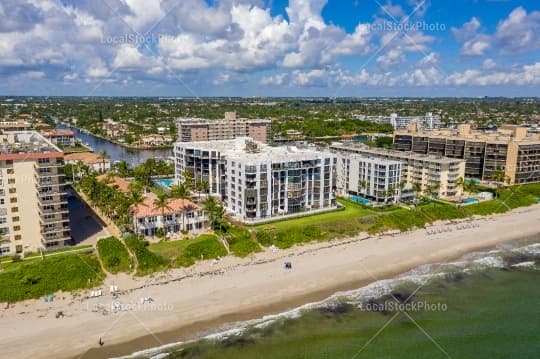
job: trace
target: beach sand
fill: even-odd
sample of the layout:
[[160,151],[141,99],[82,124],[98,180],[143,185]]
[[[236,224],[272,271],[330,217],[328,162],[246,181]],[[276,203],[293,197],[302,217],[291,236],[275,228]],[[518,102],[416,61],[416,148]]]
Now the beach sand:
[[[398,234],[389,234],[371,237],[363,233],[356,237],[329,242],[309,244],[274,253],[268,250],[245,259],[229,256],[217,262],[202,262],[188,269],[177,269],[153,277],[135,278],[125,275],[109,277],[101,288],[105,296],[86,300],[89,290],[74,296],[70,294],[57,294],[55,301],[51,303],[35,300],[17,303],[0,312],[0,342],[2,356],[8,358],[100,358],[123,355],[147,348],[195,338],[200,334],[232,322],[258,318],[267,314],[278,313],[305,303],[322,300],[338,291],[358,288],[368,283],[400,274],[423,264],[443,262],[457,258],[469,252],[480,250],[540,234],[540,206],[532,206],[496,216],[478,218],[459,223],[438,223],[431,227]],[[116,298],[107,292],[110,284],[116,284],[123,293]],[[283,265],[286,260],[292,263],[292,270],[286,270]],[[151,303],[141,304],[141,298],[153,298]],[[112,303],[117,303],[118,312],[112,310]],[[63,311],[64,317],[56,318],[58,311]],[[438,234],[428,235],[428,231],[442,231]],[[106,344],[102,347],[98,346],[99,338]],[[469,228],[457,230],[465,225]]]

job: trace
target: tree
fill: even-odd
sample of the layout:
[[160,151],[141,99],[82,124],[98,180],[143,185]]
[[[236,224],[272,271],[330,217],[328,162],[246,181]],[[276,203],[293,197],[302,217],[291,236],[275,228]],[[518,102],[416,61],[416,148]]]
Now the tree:
[[130,173],[130,171],[129,164],[124,160],[116,164],[116,170],[119,176],[122,177],[128,177]]
[[225,212],[224,208],[220,205],[219,205],[213,196],[207,196],[204,203],[204,209],[207,214],[208,212],[210,222],[212,229],[216,229],[219,224],[220,227]]
[[465,182],[463,178],[464,177],[458,177],[460,178],[457,178],[455,183],[456,187],[461,188],[463,191],[465,186]]
[[367,181],[365,180],[361,180],[359,184],[360,189],[362,193],[366,193],[364,192],[367,188]]
[[180,184],[178,184],[172,185],[170,189],[171,197],[176,198],[185,199],[189,199],[190,197],[189,190],[188,186],[184,183]]
[[193,176],[192,172],[188,170],[184,170],[182,174],[182,176],[184,180],[184,185],[185,183],[188,189],[189,190],[193,188]]
[[165,193],[159,193],[153,203],[154,206],[160,211],[162,218],[163,224],[164,222],[164,214],[166,210],[172,210],[172,209],[169,205],[169,198],[167,194]]
[[101,169],[103,173],[105,170],[105,163],[108,157],[109,157],[106,151],[107,150],[102,150],[98,153],[97,158],[100,159],[101,159],[102,166]]
[[198,196],[200,200],[201,195],[201,191],[202,192],[208,193],[209,189],[209,185],[208,181],[202,180],[201,181],[197,181],[196,185],[196,189],[198,192]]
[[412,186],[413,192],[415,193],[415,197],[417,197],[420,192],[421,194],[422,188],[422,187],[421,183],[415,182]]

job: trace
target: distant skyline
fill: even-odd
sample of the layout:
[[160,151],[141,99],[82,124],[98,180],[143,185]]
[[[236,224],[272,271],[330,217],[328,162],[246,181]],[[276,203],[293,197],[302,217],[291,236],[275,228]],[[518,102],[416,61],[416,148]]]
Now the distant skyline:
[[0,5],[0,96],[72,96],[241,97],[261,96],[310,97],[537,97],[540,89],[540,3],[535,0],[426,0],[289,0],[3,0]]

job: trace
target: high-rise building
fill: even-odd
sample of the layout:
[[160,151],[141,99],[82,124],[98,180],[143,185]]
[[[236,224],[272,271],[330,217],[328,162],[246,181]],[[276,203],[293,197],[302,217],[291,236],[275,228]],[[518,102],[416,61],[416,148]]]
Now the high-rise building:
[[428,131],[422,130],[414,125],[409,126],[407,130],[395,131],[394,136],[394,149],[402,151],[411,151],[417,153],[438,155],[466,160],[465,176],[488,181],[500,178],[499,173],[503,172],[509,183],[514,184],[540,182],[540,134],[528,134],[526,127],[510,125],[502,126],[493,131],[471,130],[470,124],[461,124],[455,129],[448,128]]
[[226,112],[224,119],[218,120],[214,120],[195,118],[181,118],[177,119],[177,140],[180,142],[191,142],[204,141],[225,140],[234,139],[240,137],[250,137],[257,141],[265,143],[271,142],[271,120],[261,119],[251,119],[237,118],[236,112]]
[[0,254],[5,255],[22,254],[39,250],[61,247],[68,243],[71,239],[68,212],[67,196],[64,180],[64,154],[60,149],[35,131],[26,132],[10,132],[0,135]]
[[185,171],[190,172],[195,181],[208,181],[211,194],[220,196],[227,210],[239,220],[252,223],[271,220],[276,217],[297,216],[310,212],[322,211],[336,208],[336,201],[334,196],[336,157],[333,153],[317,151],[311,148],[273,147],[246,137],[233,140],[225,140],[202,142],[176,142],[174,149],[176,173],[176,180],[183,181]]
[[395,202],[400,194],[399,192],[401,177],[401,162],[399,161],[351,153],[338,152],[337,173],[337,191],[341,196],[360,195],[364,198],[378,202]]
[[421,128],[432,129],[437,128],[441,126],[441,117],[430,112],[429,112],[422,116],[399,116],[398,114],[394,113],[389,116],[354,116],[357,118],[376,123],[381,124],[391,124],[394,130],[407,128],[408,125],[413,123],[417,124]]
[[411,189],[414,184],[419,185],[422,192],[437,195],[438,197],[449,198],[458,197],[462,195],[462,189],[459,184],[458,179],[464,179],[465,171],[465,160],[450,158],[434,155],[428,155],[377,148],[372,148],[362,144],[333,144],[330,148],[335,152],[343,155],[350,154],[354,154],[362,156],[366,158],[374,158],[383,159],[400,162],[401,166],[400,170],[401,176],[398,185],[402,182],[407,185],[407,189]]

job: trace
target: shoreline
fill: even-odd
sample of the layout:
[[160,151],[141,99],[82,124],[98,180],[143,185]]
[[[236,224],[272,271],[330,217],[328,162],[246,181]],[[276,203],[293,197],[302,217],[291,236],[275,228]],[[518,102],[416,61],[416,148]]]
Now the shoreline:
[[174,146],[173,144],[169,145],[155,146],[134,146],[124,143],[119,142],[98,134],[91,132],[86,129],[82,128],[69,124],[61,122],[57,123],[70,129],[75,129],[84,134],[92,136],[119,146],[129,150],[137,151],[138,150],[142,151],[147,150],[172,150]]
[[[325,299],[337,292],[359,288],[377,280],[393,277],[424,264],[446,262],[460,257],[468,253],[530,238],[539,234],[540,206],[535,205],[500,215],[470,219],[465,221],[438,223],[429,228],[454,228],[453,231],[435,235],[427,235],[425,228],[397,234],[370,237],[364,233],[347,239],[305,245],[273,253],[266,251],[246,259],[224,258],[218,263],[199,263],[193,268],[174,270],[153,278],[131,278],[125,275],[108,279],[104,287],[114,282],[125,292],[115,300],[108,294],[102,298],[85,300],[69,295],[51,304],[34,301],[16,303],[14,308],[0,311],[0,329],[4,335],[0,340],[4,354],[11,357],[56,358],[72,357],[93,358],[127,355],[137,351],[197,338],[229,323],[259,318]],[[138,298],[151,296],[157,305],[167,306],[165,310],[137,308],[131,311],[104,314],[94,309],[116,302],[136,304]],[[456,223],[477,223],[480,227],[463,230],[456,230]],[[62,345],[68,336],[79,338],[68,349]],[[282,268],[282,261],[293,261],[293,271],[287,271]],[[65,311],[65,317],[60,319],[53,317],[58,310]],[[99,348],[98,340],[102,336],[106,346]],[[24,314],[19,314],[24,306]]]

